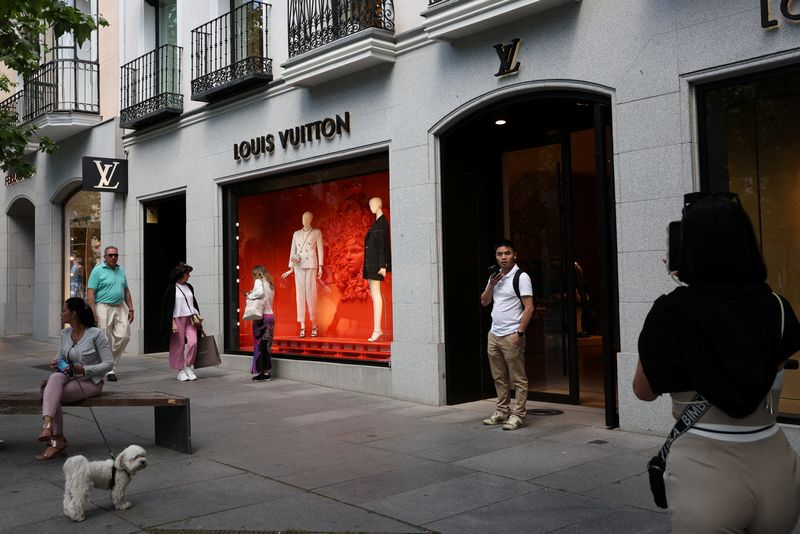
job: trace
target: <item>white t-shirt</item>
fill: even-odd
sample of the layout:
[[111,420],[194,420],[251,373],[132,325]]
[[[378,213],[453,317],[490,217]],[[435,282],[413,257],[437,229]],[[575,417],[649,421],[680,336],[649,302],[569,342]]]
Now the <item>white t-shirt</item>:
[[173,317],[186,317],[200,312],[193,306],[193,294],[191,289],[186,285],[176,283],[176,292],[174,309],[173,313]]
[[[496,336],[506,336],[518,331],[524,308],[520,299],[514,291],[513,282],[515,274],[520,269],[516,264],[506,275],[502,277],[493,290],[492,326],[490,332]],[[532,283],[529,274],[522,272],[519,279],[520,296],[533,296]]]

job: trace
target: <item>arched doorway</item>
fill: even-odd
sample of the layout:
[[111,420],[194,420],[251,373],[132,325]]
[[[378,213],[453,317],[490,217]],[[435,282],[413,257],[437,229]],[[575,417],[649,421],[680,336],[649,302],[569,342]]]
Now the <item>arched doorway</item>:
[[11,205],[7,211],[7,241],[8,245],[6,258],[7,278],[7,304],[5,308],[5,318],[4,331],[5,335],[31,335],[33,331],[35,223],[35,208],[32,202],[26,198],[18,198]]
[[519,266],[533,276],[537,313],[528,330],[526,357],[530,399],[605,407],[607,425],[617,425],[615,357],[618,351],[618,304],[613,177],[611,163],[611,118],[608,98],[579,92],[537,92],[511,98],[480,109],[446,131],[440,136],[445,330],[448,404],[495,396],[486,356],[486,335],[491,321],[488,309],[479,309],[478,296],[488,279],[487,267],[494,262],[494,242],[506,236],[516,243]]

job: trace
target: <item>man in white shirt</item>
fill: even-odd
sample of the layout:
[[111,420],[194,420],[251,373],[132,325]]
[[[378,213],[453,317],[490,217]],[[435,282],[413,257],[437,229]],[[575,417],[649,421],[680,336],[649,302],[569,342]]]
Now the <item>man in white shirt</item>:
[[[499,270],[492,274],[480,298],[482,306],[493,304],[492,313],[492,326],[488,335],[488,356],[498,398],[496,411],[482,422],[487,425],[503,424],[503,430],[515,430],[523,426],[526,416],[526,403],[528,387],[524,361],[525,347],[525,332],[532,318],[534,310],[532,283],[529,275],[521,271],[516,264],[516,254],[513,243],[509,240],[502,240],[495,247],[495,255]],[[510,407],[510,382],[516,390],[514,407]]]

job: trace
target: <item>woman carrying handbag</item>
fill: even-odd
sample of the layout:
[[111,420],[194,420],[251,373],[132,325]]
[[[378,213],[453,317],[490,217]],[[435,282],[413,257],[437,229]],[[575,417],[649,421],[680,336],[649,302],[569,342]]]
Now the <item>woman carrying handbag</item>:
[[245,309],[244,320],[253,320],[253,341],[254,351],[251,372],[253,381],[266,381],[271,380],[271,347],[274,333],[275,319],[272,308],[274,296],[274,281],[264,266],[259,264],[254,267],[252,272],[254,280],[253,288],[245,294],[247,300]]
[[198,337],[202,331],[202,318],[199,314],[199,306],[195,298],[192,285],[187,283],[193,267],[181,262],[170,272],[169,283],[164,295],[162,310],[162,329],[165,334],[169,334],[169,364],[172,369],[178,370],[177,380],[181,382],[198,380],[194,371],[194,363],[197,352]]

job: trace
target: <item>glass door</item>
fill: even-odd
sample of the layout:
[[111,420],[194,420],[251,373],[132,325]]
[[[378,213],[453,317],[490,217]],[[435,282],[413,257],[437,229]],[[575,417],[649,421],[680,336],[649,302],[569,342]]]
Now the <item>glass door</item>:
[[520,267],[531,275],[534,282],[536,312],[528,331],[526,346],[526,368],[530,393],[574,397],[577,390],[577,382],[571,387],[574,371],[573,356],[574,338],[571,317],[575,307],[567,287],[571,283],[565,267],[570,264],[568,222],[563,209],[568,192],[565,188],[563,169],[565,147],[561,142],[502,153],[504,233],[511,236],[517,248]]

